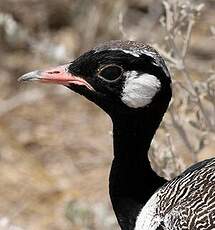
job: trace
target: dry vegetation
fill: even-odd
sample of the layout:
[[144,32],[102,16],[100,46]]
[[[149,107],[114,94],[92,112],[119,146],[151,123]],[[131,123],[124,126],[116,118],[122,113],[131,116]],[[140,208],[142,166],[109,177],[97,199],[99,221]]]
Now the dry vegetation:
[[17,77],[28,71],[70,61],[84,51],[101,41],[112,39],[127,39],[142,40],[152,44],[164,55],[173,77],[174,98],[160,130],[157,133],[150,154],[153,167],[158,173],[171,178],[193,162],[214,156],[215,150],[215,68],[214,64],[215,50],[214,42],[215,34],[214,16],[215,2],[209,0],[203,1],[169,0],[162,1],[152,0],[101,0],[46,0],[0,0],[0,118],[0,228],[4,230],[70,230],[83,230],[118,229],[108,196],[108,174],[112,157],[111,124],[109,118],[99,109],[81,97],[60,86],[34,85],[19,85],[16,81]]

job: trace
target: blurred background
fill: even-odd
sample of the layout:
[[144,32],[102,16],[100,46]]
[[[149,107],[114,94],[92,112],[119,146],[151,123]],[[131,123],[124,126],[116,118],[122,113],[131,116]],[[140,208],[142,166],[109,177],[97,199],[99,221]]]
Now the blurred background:
[[101,230],[119,229],[114,216],[108,194],[108,177],[112,156],[111,121],[104,112],[85,99],[62,86],[35,84],[19,84],[16,79],[26,72],[69,62],[86,50],[105,40],[118,39],[141,40],[151,44],[159,50],[166,60],[173,78],[174,97],[168,112],[153,142],[150,152],[152,166],[158,174],[170,179],[182,171],[194,162],[214,156],[215,152],[215,44],[215,0],[200,1],[170,0],[57,0],[0,0],[0,165],[0,230]]

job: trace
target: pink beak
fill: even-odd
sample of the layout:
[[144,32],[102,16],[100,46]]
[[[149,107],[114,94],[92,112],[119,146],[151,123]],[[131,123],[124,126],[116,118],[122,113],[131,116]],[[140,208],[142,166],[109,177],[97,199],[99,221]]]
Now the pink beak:
[[69,84],[81,85],[85,86],[90,90],[94,90],[92,86],[86,81],[83,78],[73,75],[70,73],[68,71],[69,64],[65,65],[57,66],[57,67],[45,70],[38,70],[27,73],[18,78],[18,81],[38,81],[44,83],[48,83],[61,84],[67,86],[71,85]]

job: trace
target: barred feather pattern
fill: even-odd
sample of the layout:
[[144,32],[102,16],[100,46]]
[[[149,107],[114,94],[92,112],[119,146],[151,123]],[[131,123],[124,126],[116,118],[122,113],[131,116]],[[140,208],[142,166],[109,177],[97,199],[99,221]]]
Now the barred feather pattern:
[[[183,230],[215,230],[215,158],[213,158],[196,164],[188,169],[183,173],[166,184],[157,191],[154,195],[156,195],[156,204],[154,204],[155,210],[151,219],[151,224],[146,228],[143,223],[141,227],[136,227],[135,230]],[[143,216],[141,221],[145,222]]]

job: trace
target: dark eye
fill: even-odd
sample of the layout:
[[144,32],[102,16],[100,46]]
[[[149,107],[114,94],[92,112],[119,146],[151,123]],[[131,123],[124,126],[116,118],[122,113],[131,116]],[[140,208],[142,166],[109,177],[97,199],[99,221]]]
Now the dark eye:
[[120,78],[123,72],[123,68],[121,66],[115,65],[109,65],[105,66],[99,70],[98,75],[100,77],[107,81],[115,81]]

